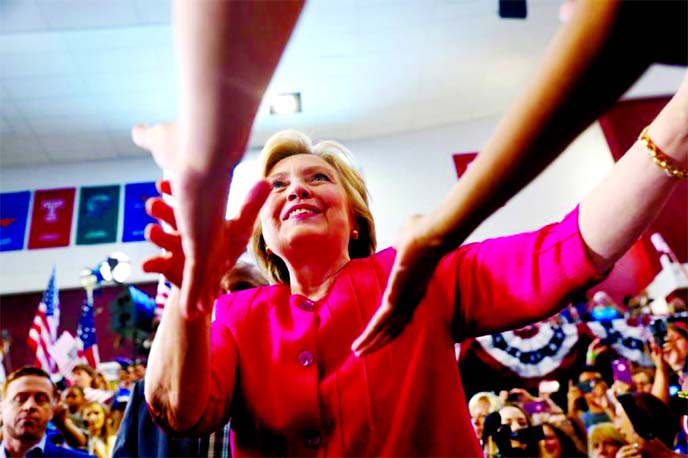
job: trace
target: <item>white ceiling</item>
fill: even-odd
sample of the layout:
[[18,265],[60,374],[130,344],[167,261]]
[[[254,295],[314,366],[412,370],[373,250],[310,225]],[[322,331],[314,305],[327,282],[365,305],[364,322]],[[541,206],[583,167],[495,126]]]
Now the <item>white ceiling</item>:
[[[265,107],[260,109],[250,144],[257,147],[276,130],[289,127],[301,129],[318,138],[334,138],[344,141],[456,123],[463,120],[499,115],[522,87],[557,27],[559,2],[554,0],[528,0],[528,20],[504,20],[497,16],[498,0],[311,0],[307,5],[271,85],[270,92],[302,92],[303,114],[271,117]],[[169,0],[1,0],[0,5],[0,166],[10,167],[146,155],[129,141],[129,128],[135,123],[175,119],[176,105]],[[681,80],[683,70],[657,66],[632,91],[633,95],[655,95],[673,92]]]

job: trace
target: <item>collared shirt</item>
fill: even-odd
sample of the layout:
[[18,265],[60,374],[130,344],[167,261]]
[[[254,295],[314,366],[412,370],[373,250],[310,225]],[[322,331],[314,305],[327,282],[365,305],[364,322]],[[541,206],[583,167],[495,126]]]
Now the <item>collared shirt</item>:
[[[40,456],[43,456],[44,454],[46,444],[47,436],[48,435],[44,434],[40,441],[30,449],[26,453],[27,456],[33,451],[37,449],[40,450]],[[4,441],[0,443],[0,458],[8,458],[7,452],[4,445]]]
[[208,430],[232,417],[231,435],[233,456],[479,456],[483,455],[472,427],[454,353],[454,341],[513,328],[548,317],[566,303],[567,294],[602,278],[590,262],[578,229],[578,210],[574,210],[561,222],[533,232],[464,245],[442,259],[434,274],[425,296],[404,332],[385,348],[359,359],[349,348],[379,306],[396,253],[390,248],[367,258],[352,260],[339,272],[328,295],[316,301],[291,293],[288,285],[276,285],[224,295],[216,302],[216,318],[211,329],[211,396],[197,430]]

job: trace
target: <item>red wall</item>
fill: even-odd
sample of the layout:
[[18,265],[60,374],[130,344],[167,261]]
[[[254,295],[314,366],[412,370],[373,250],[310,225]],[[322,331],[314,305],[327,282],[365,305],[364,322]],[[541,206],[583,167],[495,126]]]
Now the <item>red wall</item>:
[[[643,236],[617,264],[606,281],[597,286],[594,290],[606,290],[618,303],[626,295],[637,294],[647,286],[661,269],[656,251],[648,239],[653,232],[659,232],[682,262],[688,262],[688,183],[683,183],[672,195],[666,206],[657,219]],[[668,101],[670,96],[622,101],[614,105],[605,116],[600,119],[600,123],[615,160],[619,160],[636,140],[641,130],[650,123]],[[634,185],[630,181],[629,186]]]
[[[38,306],[42,297],[42,292],[29,293],[0,296],[0,328],[9,331],[12,341],[9,355],[5,356],[3,363],[8,372],[26,364],[32,364],[33,357],[26,343],[26,338]],[[110,331],[109,326],[110,315],[108,305],[114,299],[122,292],[124,286],[107,286],[95,292],[94,304],[96,335],[101,361],[109,361],[120,355],[131,359],[133,355],[133,345],[128,341],[124,341],[120,348],[114,349],[114,343],[117,335]],[[75,335],[80,314],[81,306],[85,298],[85,291],[82,289],[60,290],[61,313],[59,335],[64,331],[68,331]],[[134,285],[151,296],[155,295],[156,283],[147,283]]]

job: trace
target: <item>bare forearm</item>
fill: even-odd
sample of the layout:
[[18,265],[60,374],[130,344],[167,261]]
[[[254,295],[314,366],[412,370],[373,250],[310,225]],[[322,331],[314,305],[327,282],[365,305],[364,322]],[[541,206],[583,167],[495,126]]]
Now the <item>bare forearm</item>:
[[179,291],[175,286],[167,303],[149,355],[149,365],[146,373],[145,396],[157,419],[175,431],[184,432],[198,424],[208,402],[210,381],[210,316],[204,315],[191,321],[182,318],[181,309],[178,303]]
[[211,0],[174,0],[174,21],[180,92],[180,106],[179,117],[182,161],[189,167],[202,173],[218,168],[229,170],[240,158],[243,153],[257,109],[303,5],[303,1],[272,1],[266,2]]
[[668,379],[666,369],[659,369],[655,372],[655,376],[651,390],[651,394],[653,395],[667,404],[669,403],[670,396]]
[[624,5],[614,1],[580,0],[573,18],[558,31],[527,88],[511,108],[475,161],[430,218],[431,231],[449,248],[456,246],[486,218],[537,175],[567,147],[569,143],[602,113],[639,77],[650,63],[642,56],[629,56],[630,46],[624,40],[632,26],[617,23],[619,11]]
[[[644,145],[637,141],[611,171],[609,176],[585,198],[580,207],[579,225],[582,236],[597,267],[603,270],[610,268],[617,259],[627,251],[660,212],[671,194],[682,181],[669,176],[652,161]],[[649,135],[653,140],[671,159],[675,164],[684,169],[688,168],[688,74],[677,93],[649,126]]]

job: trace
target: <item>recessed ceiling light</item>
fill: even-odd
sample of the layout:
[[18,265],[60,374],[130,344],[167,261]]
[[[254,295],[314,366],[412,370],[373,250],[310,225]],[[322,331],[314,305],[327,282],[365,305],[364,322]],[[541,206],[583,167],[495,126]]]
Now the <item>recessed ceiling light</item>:
[[300,93],[284,93],[273,95],[270,99],[270,114],[292,114],[302,112]]

